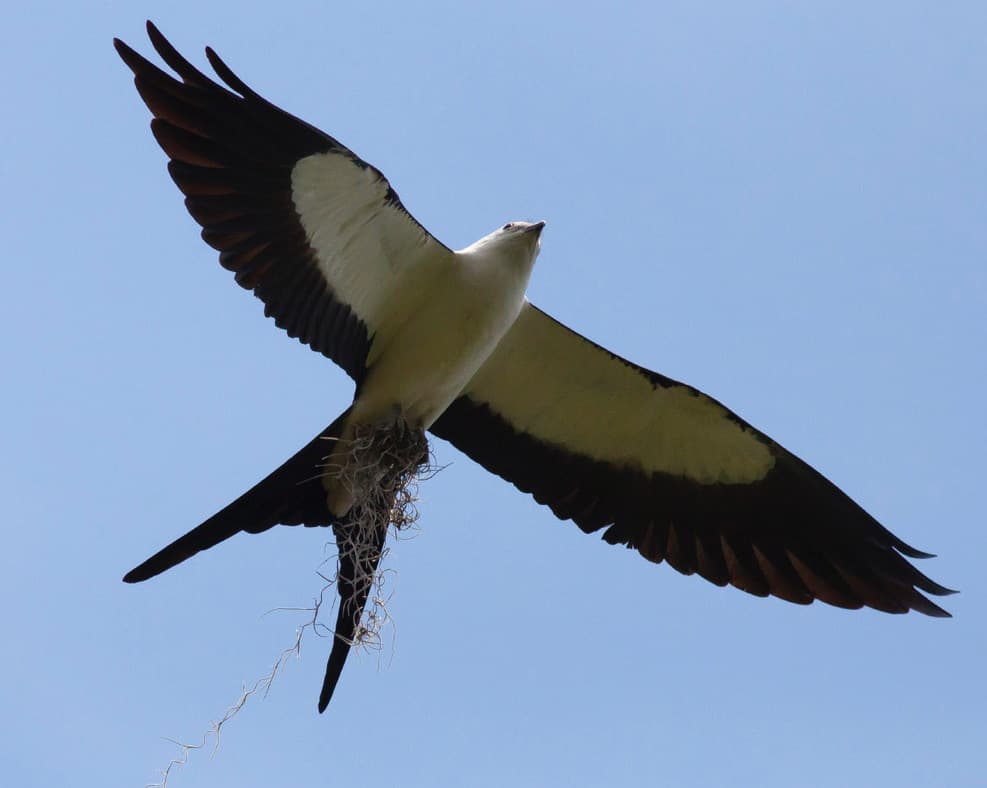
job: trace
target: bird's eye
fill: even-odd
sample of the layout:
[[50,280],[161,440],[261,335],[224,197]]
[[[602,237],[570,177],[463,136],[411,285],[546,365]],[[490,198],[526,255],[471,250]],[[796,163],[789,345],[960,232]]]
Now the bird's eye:
[[515,224],[514,222],[510,222],[506,224],[505,224],[502,229],[506,231],[514,228]]

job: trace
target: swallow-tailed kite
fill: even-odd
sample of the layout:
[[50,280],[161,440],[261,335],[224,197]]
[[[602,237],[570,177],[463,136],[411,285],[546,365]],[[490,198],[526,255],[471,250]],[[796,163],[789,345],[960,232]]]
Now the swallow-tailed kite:
[[[203,236],[241,287],[254,292],[279,327],[340,365],[357,384],[353,405],[310,443],[239,499],[125,575],[127,583],[145,580],[242,531],[258,533],[279,524],[337,526],[344,521],[353,499],[346,487],[318,470],[327,451],[324,437],[343,440],[357,428],[399,414],[411,425],[431,431],[588,533],[601,531],[604,541],[633,548],[652,561],[760,596],[772,595],[803,605],[818,599],[838,607],[949,615],[925,596],[951,593],[904,559],[929,557],[892,534],[820,473],[701,391],[623,359],[565,327],[524,298],[544,222],[511,221],[462,250],[451,251],[413,218],[383,174],[330,136],[266,101],[238,78],[210,48],[205,54],[225,88],[186,61],[150,22],[149,39],[176,79],[118,40],[114,43],[152,115],[151,132],[170,160],[167,166]],[[330,658],[319,710],[325,709],[342,667],[353,628],[342,617]],[[366,597],[339,583],[348,606],[362,609]]]

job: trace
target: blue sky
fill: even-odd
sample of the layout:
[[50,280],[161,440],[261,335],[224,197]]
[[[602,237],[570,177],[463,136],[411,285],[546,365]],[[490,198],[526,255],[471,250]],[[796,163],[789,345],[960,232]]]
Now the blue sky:
[[110,42],[115,34],[147,54],[143,23],[148,15],[198,64],[208,43],[257,91],[336,136],[384,171],[419,220],[455,248],[515,217],[549,221],[529,295],[541,307],[625,357],[705,389],[825,473],[908,542],[941,555],[921,568],[964,593],[946,600],[953,621],[795,606],[714,587],[585,536],[438,441],[435,454],[450,466],[422,488],[420,534],[392,547],[394,636],[383,656],[352,657],[328,713],[314,712],[328,641],[310,637],[265,700],[252,703],[228,727],[216,758],[197,752],[170,785],[572,786],[968,786],[985,784],[984,476],[987,320],[987,11],[982,3],[640,3],[616,7],[504,2],[477,7],[461,3],[98,3],[85,10],[40,2],[5,12],[2,193],[5,305],[0,313],[6,546],[0,557],[5,646],[0,653],[5,782],[10,785],[143,786],[176,752],[164,736],[193,741],[290,643],[304,616],[265,610],[309,604],[327,534],[288,528],[236,539],[143,586],[124,586],[125,571],[247,489],[335,417],[353,393],[344,373],[278,331],[199,239],[147,128],[148,116]]

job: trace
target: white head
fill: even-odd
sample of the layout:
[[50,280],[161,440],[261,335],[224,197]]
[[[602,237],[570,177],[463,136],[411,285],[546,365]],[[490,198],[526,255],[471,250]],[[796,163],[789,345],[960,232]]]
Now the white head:
[[540,249],[540,236],[546,222],[513,221],[506,224],[490,233],[462,251],[485,256],[504,256],[509,258],[522,260],[530,265],[534,262]]

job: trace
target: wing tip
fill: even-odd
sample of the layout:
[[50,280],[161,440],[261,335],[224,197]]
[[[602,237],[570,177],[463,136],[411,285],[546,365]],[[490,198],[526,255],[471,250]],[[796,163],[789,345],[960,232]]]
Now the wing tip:
[[114,48],[118,55],[124,62],[127,67],[136,75],[141,70],[145,68],[148,63],[140,54],[120,38],[115,37],[112,39]]
[[[118,37],[113,37],[113,46],[122,59],[130,65],[128,57],[144,60],[135,50]],[[145,21],[145,27],[148,35],[157,50],[157,42],[160,41],[169,46],[167,40],[150,19]]]
[[148,36],[157,51],[161,52],[158,45],[160,41],[165,47],[170,47],[170,44],[160,30],[150,18],[145,21],[145,28]]
[[258,94],[257,94],[243,82],[210,46],[206,46],[205,53],[208,61],[215,72],[227,85],[231,89],[239,93],[245,98],[257,100],[262,100]]
[[935,582],[926,578],[927,582],[919,586],[922,590],[939,597],[950,596],[960,593],[958,589],[949,588]]
[[897,537],[894,537],[893,546],[898,552],[910,558],[922,560],[938,557],[937,555],[917,549]]
[[921,599],[921,602],[912,601],[910,609],[922,614],[933,618],[948,619],[953,617],[951,613],[931,601],[922,595],[916,592],[917,596]]
[[130,584],[134,584],[145,581],[156,574],[145,568],[145,564],[141,564],[141,565],[131,570],[122,578],[122,582]]

